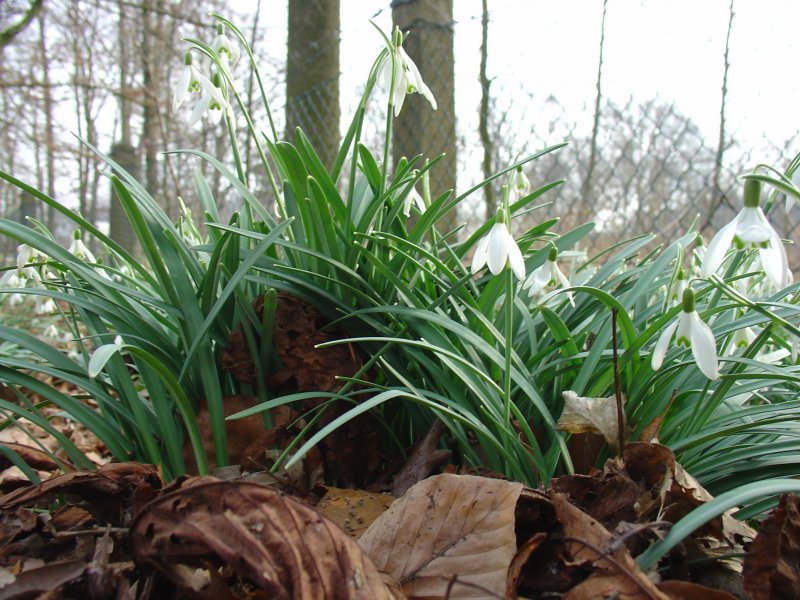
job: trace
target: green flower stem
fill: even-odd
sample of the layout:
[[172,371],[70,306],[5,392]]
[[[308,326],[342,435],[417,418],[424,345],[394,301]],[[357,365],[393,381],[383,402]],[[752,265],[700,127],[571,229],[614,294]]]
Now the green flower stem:
[[[506,284],[506,296],[504,304],[505,312],[505,331],[504,382],[505,423],[511,428],[511,403],[512,367],[513,315],[514,305],[513,301],[514,295],[514,276],[510,267],[505,268]],[[510,450],[510,445],[506,443],[506,447]],[[513,426],[511,429],[513,433]]]

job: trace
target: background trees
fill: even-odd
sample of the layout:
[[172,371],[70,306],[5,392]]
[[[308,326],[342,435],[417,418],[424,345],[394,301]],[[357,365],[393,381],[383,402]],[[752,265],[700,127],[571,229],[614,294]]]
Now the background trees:
[[[137,171],[142,181],[170,214],[176,215],[179,196],[195,211],[193,169],[204,172],[223,214],[239,204],[221,176],[199,160],[164,154],[166,150],[193,146],[227,161],[228,141],[221,127],[187,128],[185,115],[172,113],[172,86],[182,62],[183,37],[214,38],[207,12],[216,9],[233,18],[252,39],[280,131],[290,136],[299,124],[329,162],[361,91],[351,85],[341,88],[339,73],[365,75],[349,56],[340,56],[340,29],[353,13],[340,14],[339,0],[288,0],[278,15],[273,2],[262,12],[260,2],[250,3],[247,14],[235,15],[223,0],[184,2],[157,0],[9,0],[0,11],[0,168],[68,201],[90,219],[109,224],[117,240],[125,241],[125,224],[103,180],[103,162],[71,133]],[[564,109],[571,99],[549,92],[549,84],[522,72],[512,81],[498,73],[498,60],[508,60],[509,42],[492,37],[494,13],[476,6],[468,17],[455,15],[452,0],[387,1],[376,16],[387,30],[392,22],[411,34],[405,45],[438,99],[439,110],[434,113],[423,99],[412,94],[394,126],[394,157],[446,154],[430,175],[433,195],[455,186],[463,190],[479,179],[486,166],[495,170],[547,145],[568,139],[570,146],[538,163],[528,175],[538,184],[560,177],[568,182],[549,196],[565,227],[594,218],[599,222],[596,243],[655,229],[667,237],[698,213],[707,228],[729,219],[739,193],[736,178],[751,163],[750,155],[725,124],[727,96],[720,98],[720,135],[704,133],[693,116],[667,98],[615,98],[602,83],[610,64],[597,61],[600,53],[585,58],[597,68],[597,95],[590,87],[586,95],[598,101],[582,113]],[[6,186],[0,187],[0,213],[21,218],[32,216],[51,226],[63,240],[71,234],[37,203]],[[253,148],[243,147],[250,185],[268,204],[272,194],[255,162]],[[728,48],[718,48],[719,66],[736,73],[733,3],[727,18]],[[257,120],[267,128],[245,65],[239,68],[242,90]],[[487,207],[464,205],[452,221],[472,227],[486,218]],[[775,140],[767,152],[752,156],[766,163],[789,159],[785,140]],[[483,17],[486,24],[484,64],[479,68],[480,36],[468,28]],[[379,118],[367,124],[369,138],[381,145],[385,123]],[[381,47],[376,35],[356,42],[371,56]],[[592,24],[599,52],[605,20]],[[589,114],[595,125],[588,130],[577,123]],[[0,240],[0,249],[8,258],[13,251],[6,240]],[[612,3],[607,16],[612,26],[618,16]],[[285,35],[285,46],[267,43]],[[489,212],[497,199],[487,196]],[[472,34],[470,46],[458,42]],[[790,234],[793,222],[781,233]]]

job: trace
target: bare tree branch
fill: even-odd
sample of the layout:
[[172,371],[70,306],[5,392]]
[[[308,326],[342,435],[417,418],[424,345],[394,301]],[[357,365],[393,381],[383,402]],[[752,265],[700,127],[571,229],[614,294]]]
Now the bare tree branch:
[[0,30],[0,51],[4,48],[35,19],[40,12],[44,4],[44,0],[33,0],[28,9],[20,19],[15,23]]

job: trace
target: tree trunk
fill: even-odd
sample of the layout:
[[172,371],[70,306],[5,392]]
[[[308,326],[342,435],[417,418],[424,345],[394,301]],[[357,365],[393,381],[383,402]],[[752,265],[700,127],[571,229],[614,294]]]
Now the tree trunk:
[[[120,3],[118,7],[119,12],[118,29],[120,77],[119,105],[120,141],[113,145],[110,152],[110,158],[116,162],[134,177],[138,179],[140,175],[140,161],[137,149],[132,144],[131,126],[132,110],[130,95],[131,91],[129,87],[131,50],[129,46],[129,37],[131,33],[124,3]],[[109,229],[111,237],[130,252],[136,252],[136,240],[129,222],[112,188],[109,188]]]
[[[482,39],[480,53],[479,77],[481,88],[481,96],[479,114],[479,133],[483,150],[483,177],[487,180],[494,172],[492,162],[492,157],[495,151],[495,145],[489,133],[489,118],[491,94],[490,90],[491,82],[487,74],[488,48],[488,29],[489,21],[488,0],[482,0]],[[497,209],[495,189],[492,185],[485,185],[484,190],[485,202],[485,216],[487,220],[493,217]]]
[[339,72],[340,0],[289,0],[288,11],[286,138],[292,142],[296,127],[300,127],[308,138],[325,166],[331,168],[338,150],[340,137]]
[[[455,127],[453,23],[453,0],[392,0],[392,20],[402,31],[411,33],[402,45],[419,69],[423,79],[430,88],[438,104],[438,110],[434,112],[422,95],[414,93],[406,98],[401,113],[395,120],[393,130],[393,159],[396,165],[401,157],[411,158],[421,153],[426,158],[432,159],[444,154],[444,158],[430,171],[430,187],[433,198],[448,190],[456,188],[456,131]],[[457,223],[457,215],[453,213],[438,223],[442,231],[450,231]]]
[[[41,53],[42,67],[44,109],[45,125],[45,160],[47,195],[55,199],[55,140],[53,118],[53,99],[49,67],[50,61],[47,53],[45,20],[43,12],[38,12],[37,16],[40,30],[39,47]],[[48,207],[44,219],[48,228],[52,231],[54,227],[54,211]]]
[[[124,248],[132,253],[136,251],[136,240],[129,222],[112,188],[110,188],[109,217],[110,236]],[[140,163],[137,151],[131,144],[122,142],[114,144],[111,149],[109,156],[132,176],[138,180],[140,175]]]

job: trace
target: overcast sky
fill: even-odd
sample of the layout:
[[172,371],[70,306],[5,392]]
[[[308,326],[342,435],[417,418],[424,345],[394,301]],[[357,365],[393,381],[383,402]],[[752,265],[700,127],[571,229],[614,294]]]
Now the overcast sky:
[[[603,90],[605,96],[622,104],[631,96],[643,101],[658,96],[663,100],[676,103],[680,111],[692,118],[713,141],[718,131],[725,40],[730,0],[608,0]],[[491,14],[489,74],[505,87],[521,87],[541,98],[551,94],[558,99],[570,119],[590,128],[598,55],[603,0],[488,0]],[[731,43],[727,117],[730,133],[748,144],[759,145],[765,138],[779,147],[800,128],[794,108],[800,98],[800,80],[792,66],[800,63],[797,36],[800,11],[799,0],[736,0]],[[364,79],[371,63],[382,43],[367,21],[372,18],[387,31],[392,23],[388,0],[342,0],[342,91],[356,88]],[[477,0],[454,0],[456,27],[457,103],[474,107],[480,94],[477,82],[479,56],[481,1]],[[269,37],[277,52],[285,51],[285,4],[276,0],[270,0]]]

